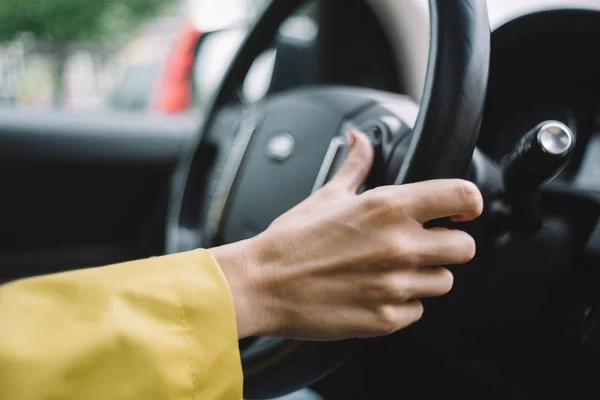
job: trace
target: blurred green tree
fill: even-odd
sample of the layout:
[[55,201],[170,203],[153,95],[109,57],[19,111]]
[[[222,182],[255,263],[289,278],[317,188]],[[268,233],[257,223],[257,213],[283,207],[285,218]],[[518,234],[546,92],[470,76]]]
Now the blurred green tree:
[[164,6],[175,3],[173,0],[0,0],[0,43],[13,40],[24,34],[29,35],[54,59],[54,103],[59,106],[62,96],[61,91],[66,60],[73,46],[77,45],[101,42],[105,43],[123,36],[138,28],[140,24],[159,13]]

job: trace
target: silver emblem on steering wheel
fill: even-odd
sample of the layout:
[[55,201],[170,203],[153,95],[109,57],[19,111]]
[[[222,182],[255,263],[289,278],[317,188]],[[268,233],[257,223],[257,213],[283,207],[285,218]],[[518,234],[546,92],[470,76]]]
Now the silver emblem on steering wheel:
[[289,158],[292,154],[294,150],[295,146],[295,139],[291,134],[287,132],[283,132],[272,136],[268,141],[266,149],[266,155],[271,159],[277,161],[282,162]]

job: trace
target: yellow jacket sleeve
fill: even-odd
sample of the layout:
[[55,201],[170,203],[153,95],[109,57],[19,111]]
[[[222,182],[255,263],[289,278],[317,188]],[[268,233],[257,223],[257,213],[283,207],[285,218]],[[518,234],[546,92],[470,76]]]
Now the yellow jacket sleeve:
[[159,400],[240,400],[242,396],[242,376],[233,299],[224,275],[211,254],[205,249],[110,266],[22,280],[0,287],[0,400],[60,399],[65,400]]

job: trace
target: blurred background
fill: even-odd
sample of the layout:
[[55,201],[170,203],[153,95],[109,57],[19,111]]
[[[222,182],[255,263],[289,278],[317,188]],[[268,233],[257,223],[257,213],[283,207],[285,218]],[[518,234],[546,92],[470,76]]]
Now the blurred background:
[[[203,101],[201,86],[214,87],[247,30],[231,31],[232,26],[244,27],[259,14],[269,0],[26,0],[8,0],[0,2],[0,107],[29,107],[77,110],[113,109],[134,112],[148,112],[174,114],[187,111]],[[205,33],[217,31],[229,28],[229,36],[212,45],[206,59],[210,59],[210,69],[197,60],[200,40]]]

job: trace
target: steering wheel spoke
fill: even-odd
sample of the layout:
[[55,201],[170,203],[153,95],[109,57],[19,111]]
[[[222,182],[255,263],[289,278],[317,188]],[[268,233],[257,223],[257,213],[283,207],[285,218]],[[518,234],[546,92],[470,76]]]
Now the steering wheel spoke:
[[261,106],[256,104],[248,105],[236,103],[219,107],[205,123],[198,137],[198,146],[183,150],[183,155],[172,180],[171,196],[166,237],[166,247],[168,253],[182,252],[210,245],[216,230],[223,207],[236,173],[256,126],[256,122],[261,114]]

